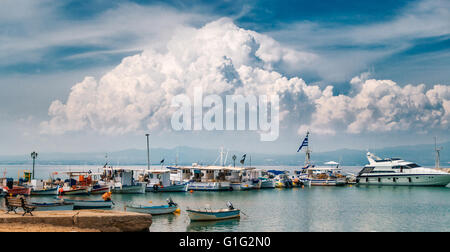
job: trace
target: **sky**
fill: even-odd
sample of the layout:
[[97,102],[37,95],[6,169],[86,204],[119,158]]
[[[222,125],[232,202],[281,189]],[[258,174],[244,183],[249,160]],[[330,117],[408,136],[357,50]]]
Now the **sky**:
[[[34,150],[42,152],[73,152],[112,151],[133,148],[144,149],[146,145],[144,133],[151,132],[151,147],[166,147],[187,146],[217,149],[221,146],[238,151],[287,154],[295,152],[307,130],[311,130],[311,141],[314,151],[326,151],[344,148],[368,149],[389,146],[432,143],[435,135],[441,142],[450,140],[450,2],[435,0],[407,1],[191,1],[156,1],[96,0],[90,1],[2,0],[0,7],[0,155],[23,154]],[[279,139],[272,142],[261,142],[257,131],[190,131],[174,132],[170,127],[170,99],[181,93],[189,94],[196,85],[202,85],[207,94],[280,95],[281,115]]]

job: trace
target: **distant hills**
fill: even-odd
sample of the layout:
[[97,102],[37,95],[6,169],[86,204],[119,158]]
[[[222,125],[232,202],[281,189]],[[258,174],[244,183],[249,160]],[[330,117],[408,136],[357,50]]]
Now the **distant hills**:
[[[170,149],[159,148],[151,149],[151,162],[153,165],[158,164],[165,158],[165,165],[174,164],[178,152],[178,163],[184,165],[189,165],[195,162],[206,164],[212,164],[217,160],[216,164],[219,164],[219,150],[205,149],[182,146],[181,147]],[[388,147],[379,149],[374,149],[370,151],[381,157],[400,157],[407,160],[413,161],[426,166],[434,166],[435,158],[434,145],[430,144],[421,144],[423,145]],[[106,161],[106,152],[94,152],[92,153],[39,153],[37,162],[42,165],[103,165]],[[365,156],[366,150],[341,149],[339,150],[324,152],[312,152],[312,158],[318,165],[331,160],[340,162],[345,166],[360,166],[368,163]],[[273,154],[251,153],[250,150],[247,154],[246,164],[249,164],[251,158],[252,165],[271,165],[275,166],[284,165],[301,165],[304,161],[304,153],[295,153],[283,155]],[[121,151],[111,152],[107,153],[109,163],[113,165],[146,165],[147,161],[146,150],[131,149]],[[28,154],[21,156],[0,156],[0,164],[5,165],[12,165],[29,164],[32,162]],[[441,152],[441,166],[450,166],[450,142],[438,144],[444,148]],[[244,153],[240,152],[229,151],[227,159],[228,164],[233,162],[231,158],[234,153],[237,157],[236,164],[239,165],[239,161]]]

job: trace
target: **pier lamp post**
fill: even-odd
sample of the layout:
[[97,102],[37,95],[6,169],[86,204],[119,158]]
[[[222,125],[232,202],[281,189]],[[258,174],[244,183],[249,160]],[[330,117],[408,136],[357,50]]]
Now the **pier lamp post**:
[[37,158],[38,154],[38,153],[34,151],[31,153],[31,157],[33,160],[33,166],[32,175],[32,179],[35,179],[35,159]]
[[237,157],[235,156],[237,155],[233,155],[232,157],[234,166],[235,168],[235,162]]
[[149,135],[151,134],[146,134],[147,142],[147,162],[148,170],[150,170],[150,156],[149,141]]

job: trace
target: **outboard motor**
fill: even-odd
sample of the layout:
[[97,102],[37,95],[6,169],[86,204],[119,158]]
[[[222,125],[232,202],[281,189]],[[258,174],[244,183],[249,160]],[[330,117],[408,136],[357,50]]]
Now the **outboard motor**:
[[234,208],[233,204],[229,201],[228,200],[227,204],[226,204],[229,210],[234,210]]
[[177,206],[177,203],[173,202],[172,198],[169,197],[167,200],[167,202],[170,207],[175,206]]

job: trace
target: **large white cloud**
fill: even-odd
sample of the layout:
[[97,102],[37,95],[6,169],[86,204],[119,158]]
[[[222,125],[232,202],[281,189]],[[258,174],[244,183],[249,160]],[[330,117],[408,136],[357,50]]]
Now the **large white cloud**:
[[275,67],[307,64],[315,59],[315,54],[285,48],[270,37],[237,27],[231,20],[224,18],[210,23],[199,29],[180,27],[164,49],[147,49],[141,54],[125,58],[120,65],[106,74],[99,80],[89,77],[74,86],[66,102],[54,101],[49,108],[50,120],[42,123],[43,132],[56,134],[87,129],[91,129],[108,134],[120,134],[148,129],[169,129],[171,115],[174,110],[171,106],[172,98],[179,94],[193,95],[194,86],[202,86],[205,94],[217,94],[222,96],[229,94],[280,95],[282,122],[281,127],[295,127],[302,131],[310,129],[320,133],[334,133],[338,130],[344,130],[351,133],[359,133],[365,131],[386,131],[433,127],[448,127],[450,108],[449,86],[439,85],[427,91],[424,85],[401,87],[392,81],[368,80],[363,77],[353,79],[351,83],[353,87],[351,95],[334,96],[332,86],[322,89],[318,86],[308,85],[300,78],[287,78],[282,73],[274,71]]
[[337,130],[341,130],[351,133],[400,131],[414,130],[417,132],[426,132],[431,129],[448,129],[450,125],[450,109],[449,105],[450,99],[450,86],[446,85],[435,85],[432,89],[426,90],[426,86],[423,84],[415,86],[410,84],[402,87],[390,80],[385,80],[365,79],[369,76],[362,76],[351,79],[352,89],[351,95],[347,96],[342,95],[334,96],[329,93],[315,100],[315,109],[310,124],[300,127],[299,133],[309,128],[313,129],[317,132],[322,133],[334,134]]

